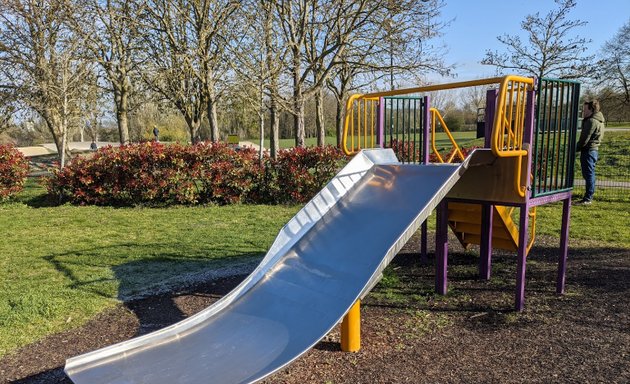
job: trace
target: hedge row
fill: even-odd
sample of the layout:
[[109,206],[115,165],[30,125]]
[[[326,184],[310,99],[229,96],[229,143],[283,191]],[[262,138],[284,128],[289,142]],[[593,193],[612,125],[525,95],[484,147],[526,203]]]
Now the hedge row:
[[19,192],[22,191],[29,169],[28,161],[21,152],[11,145],[0,145],[0,201],[5,200]]
[[259,162],[257,151],[251,149],[235,150],[222,143],[201,143],[194,145],[165,145],[154,142],[119,147],[104,147],[89,157],[78,157],[62,170],[56,170],[45,182],[49,194],[63,202],[78,204],[125,206],[141,205],[198,204],[214,203],[219,204],[247,203],[268,204],[302,203],[307,201],[319,191],[334,175],[340,167],[344,158],[343,154],[335,147],[313,148],[298,148],[280,151],[276,160],[266,156]]

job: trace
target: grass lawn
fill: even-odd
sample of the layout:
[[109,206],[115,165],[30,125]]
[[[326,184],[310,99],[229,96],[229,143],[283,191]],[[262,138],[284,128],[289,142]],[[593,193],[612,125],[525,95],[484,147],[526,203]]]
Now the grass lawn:
[[0,244],[0,356],[16,348],[63,329],[79,326],[95,314],[115,304],[120,299],[158,288],[166,281],[174,285],[182,282],[189,274],[259,257],[265,253],[281,227],[292,217],[299,207],[233,205],[235,206],[183,207],[152,209],[61,206],[34,208],[42,201],[38,197],[45,191],[33,181],[29,181],[27,188],[17,201],[0,205],[0,226],[2,233]]

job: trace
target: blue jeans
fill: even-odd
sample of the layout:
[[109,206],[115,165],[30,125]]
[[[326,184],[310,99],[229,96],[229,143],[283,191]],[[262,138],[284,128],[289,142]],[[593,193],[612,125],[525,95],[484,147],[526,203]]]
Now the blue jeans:
[[582,175],[585,180],[585,184],[586,190],[583,200],[589,201],[592,200],[595,190],[595,165],[598,159],[598,150],[592,150],[590,151],[582,151],[580,157]]

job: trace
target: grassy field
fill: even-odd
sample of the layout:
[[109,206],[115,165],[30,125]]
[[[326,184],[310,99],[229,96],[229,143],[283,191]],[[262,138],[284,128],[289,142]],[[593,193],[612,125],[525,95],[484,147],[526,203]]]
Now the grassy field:
[[0,355],[51,333],[80,325],[95,314],[115,304],[119,299],[135,295],[161,287],[165,281],[173,285],[181,284],[190,274],[260,257],[265,253],[279,230],[300,207],[272,206],[176,207],[163,209],[84,207],[66,205],[59,207],[40,207],[44,190],[30,180],[27,189],[15,202],[0,205],[0,226],[2,233],[0,244]]

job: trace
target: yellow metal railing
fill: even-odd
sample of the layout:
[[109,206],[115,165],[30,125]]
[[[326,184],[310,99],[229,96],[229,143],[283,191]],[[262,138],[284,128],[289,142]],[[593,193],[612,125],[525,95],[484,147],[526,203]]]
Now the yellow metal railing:
[[[436,108],[430,108],[431,120],[431,144],[432,150],[435,155],[440,163],[451,163],[454,159],[457,156],[461,162],[465,159],[465,157],[455,140],[447,126],[443,118],[439,112]],[[445,161],[437,149],[435,140],[436,138],[436,129],[438,119],[440,123],[442,128],[447,136],[451,142],[453,149],[449,158]]]
[[[371,108],[375,111],[378,100],[382,97],[405,95],[424,92],[429,92],[461,88],[484,85],[498,84],[505,78],[501,77],[469,81],[449,83],[397,90],[364,94],[356,94],[351,96],[348,100],[346,106],[346,113],[342,143],[342,149],[347,155],[351,155],[365,148],[372,148],[376,146],[376,127],[377,121],[366,114]],[[373,108],[366,107],[365,102],[373,103]],[[367,126],[365,123],[373,122],[373,125]]]
[[[349,155],[364,149],[376,147],[376,143],[377,111],[379,97],[370,97],[366,95],[358,94],[351,95],[347,103],[342,144],[344,151]],[[347,149],[352,147],[352,152]]]
[[[536,207],[532,207],[527,214],[528,214],[529,218],[529,232],[530,234],[528,243],[526,247],[526,255],[528,254],[535,241],[536,235]],[[518,222],[513,219],[513,214],[516,208],[514,207],[496,206],[498,212],[504,222],[507,223],[507,218],[511,219],[510,220],[512,225],[516,226],[515,222]],[[518,246],[518,238],[516,243]]]
[[534,79],[525,77],[511,75],[503,78],[500,85],[494,122],[491,139],[491,147],[495,156],[500,157],[518,157],[515,168],[514,187],[521,197],[525,197],[526,187],[526,181],[522,184],[522,160],[528,155],[528,149],[524,148],[523,141],[525,130],[525,121],[527,102],[527,93],[533,89],[534,85]]

